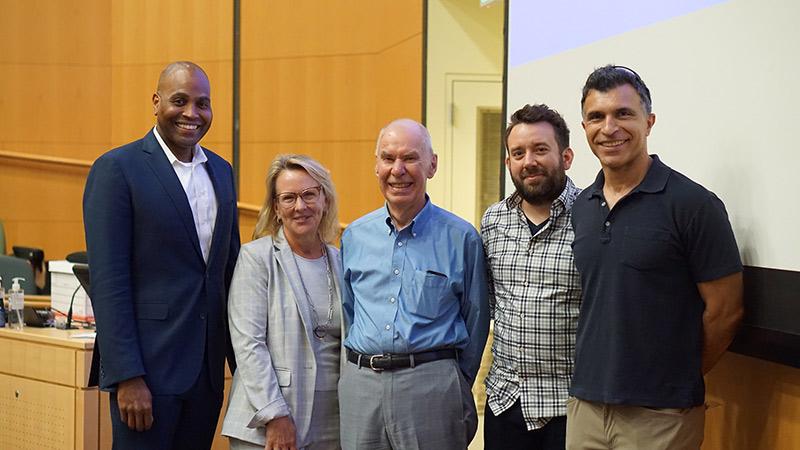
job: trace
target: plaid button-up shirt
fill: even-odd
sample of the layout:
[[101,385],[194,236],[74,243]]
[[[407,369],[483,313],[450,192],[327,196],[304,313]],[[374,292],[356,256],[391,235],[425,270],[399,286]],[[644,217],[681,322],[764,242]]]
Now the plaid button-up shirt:
[[579,275],[573,261],[572,245],[574,233],[571,223],[571,207],[580,191],[568,177],[565,188],[551,206],[549,221],[533,236],[520,205],[522,200],[516,193],[488,208],[481,221],[481,231],[492,280],[490,284],[490,307],[494,324],[493,362],[486,380],[487,404],[497,416],[512,406],[519,397],[524,419],[529,430],[542,428],[551,418],[567,414],[565,404],[572,375],[576,333],[581,299],[581,289]]

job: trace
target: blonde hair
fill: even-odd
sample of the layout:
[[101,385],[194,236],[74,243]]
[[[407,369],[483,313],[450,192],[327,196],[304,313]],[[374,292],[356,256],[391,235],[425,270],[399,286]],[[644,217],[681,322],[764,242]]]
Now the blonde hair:
[[281,227],[275,208],[276,194],[276,180],[281,173],[286,170],[303,170],[312,178],[320,184],[326,203],[326,207],[321,219],[319,230],[320,237],[324,243],[332,243],[338,236],[339,230],[337,200],[333,184],[328,170],[324,168],[321,164],[309,156],[296,154],[276,155],[271,164],[266,179],[266,193],[264,202],[258,216],[258,220],[253,235],[253,240],[266,236],[275,236]]

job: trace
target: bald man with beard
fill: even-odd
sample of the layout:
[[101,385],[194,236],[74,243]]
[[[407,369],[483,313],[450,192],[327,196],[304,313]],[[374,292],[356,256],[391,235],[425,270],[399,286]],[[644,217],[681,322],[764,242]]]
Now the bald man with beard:
[[198,144],[211,125],[213,119],[209,80],[203,69],[191,62],[174,62],[162,71],[152,100],[156,126],[141,139],[109,151],[96,160],[88,176],[83,199],[84,221],[92,285],[90,294],[97,324],[96,355],[99,359],[99,388],[111,393],[111,413],[114,449],[210,449],[223,397],[225,357],[235,369],[229,340],[226,309],[227,292],[240,245],[235,190],[231,166],[216,154]]

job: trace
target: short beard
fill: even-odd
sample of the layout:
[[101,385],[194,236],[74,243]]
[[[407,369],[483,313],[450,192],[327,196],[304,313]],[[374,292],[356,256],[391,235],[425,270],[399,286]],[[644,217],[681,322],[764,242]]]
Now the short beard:
[[523,200],[530,204],[534,205],[549,204],[559,197],[566,184],[566,175],[563,168],[563,162],[553,174],[540,170],[533,171],[532,173],[544,173],[545,179],[537,185],[525,185],[524,181],[524,177],[531,173],[525,170],[521,173],[519,178],[512,175],[511,177],[517,193]]

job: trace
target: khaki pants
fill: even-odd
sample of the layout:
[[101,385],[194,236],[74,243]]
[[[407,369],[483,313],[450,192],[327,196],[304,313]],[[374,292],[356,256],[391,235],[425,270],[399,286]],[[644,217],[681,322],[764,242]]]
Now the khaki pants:
[[623,405],[613,405],[590,402],[570,397],[567,404],[566,450],[699,450],[703,440],[705,406],[682,409],[670,408],[651,408]]

